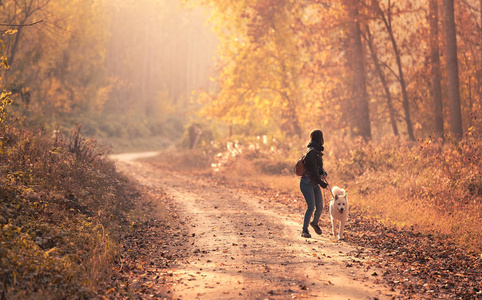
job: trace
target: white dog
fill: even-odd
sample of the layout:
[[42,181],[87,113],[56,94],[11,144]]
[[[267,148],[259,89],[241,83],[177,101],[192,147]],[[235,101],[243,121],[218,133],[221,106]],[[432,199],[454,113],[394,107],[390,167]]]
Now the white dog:
[[344,227],[348,218],[349,206],[348,200],[347,198],[347,194],[344,189],[339,188],[338,186],[333,186],[332,191],[334,198],[330,202],[329,208],[332,227],[332,232],[335,236],[335,229],[338,222],[340,223],[339,228],[338,239],[341,240],[344,238],[343,235]]

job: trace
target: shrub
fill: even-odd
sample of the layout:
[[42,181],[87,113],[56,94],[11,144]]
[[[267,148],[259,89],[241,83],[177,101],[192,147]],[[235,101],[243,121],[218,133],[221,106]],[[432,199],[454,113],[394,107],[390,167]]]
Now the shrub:
[[470,129],[461,141],[448,140],[445,144],[432,138],[418,143],[402,141],[396,138],[387,138],[378,143],[366,142],[362,140],[346,141],[336,144],[344,146],[333,150],[333,155],[327,159],[327,165],[337,168],[331,170],[331,180],[347,186],[354,204],[363,208],[366,213],[378,216],[382,220],[387,220],[400,226],[416,226],[420,230],[449,236],[468,248],[482,250],[482,231],[479,225],[482,215],[482,165],[480,123]]
[[10,128],[8,134],[11,138],[4,148],[4,154],[0,156],[0,242],[0,293],[5,292],[8,297],[19,298],[34,297],[79,298],[90,297],[108,269],[109,264],[117,253],[117,240],[120,228],[126,224],[126,213],[132,206],[130,199],[132,188],[128,186],[128,181],[116,171],[114,163],[106,157],[108,153],[94,141],[84,139],[80,134],[80,126],[73,129],[67,138],[57,131],[54,137],[46,137],[40,132],[21,130]]

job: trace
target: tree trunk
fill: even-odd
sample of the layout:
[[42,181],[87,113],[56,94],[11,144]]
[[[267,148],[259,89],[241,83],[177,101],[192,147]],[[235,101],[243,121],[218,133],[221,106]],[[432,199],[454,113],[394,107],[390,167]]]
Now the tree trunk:
[[[480,59],[481,59],[480,61],[478,77],[479,95],[479,101],[482,102],[482,46],[481,44],[480,51],[481,56]],[[481,24],[480,28],[479,37],[482,42],[482,0],[480,0],[480,24]]]
[[[9,56],[8,57],[9,65],[12,66],[14,65],[15,60],[20,39],[21,36],[23,31],[23,27],[21,26],[19,26],[15,35],[14,41],[11,47]],[[21,21],[23,22],[20,22],[20,25],[24,25],[25,21]]]
[[415,141],[411,119],[409,100],[403,71],[402,66],[400,53],[393,31],[391,21],[390,2],[389,4],[388,19],[385,15],[379,6],[377,1],[376,3],[378,12],[384,24],[389,35],[390,39],[395,55],[398,70],[399,74],[399,80],[401,88],[403,104],[403,107],[405,115],[405,119],[407,127],[407,132],[410,140]]
[[443,111],[441,87],[440,57],[439,53],[438,32],[438,0],[429,0],[429,13],[430,35],[431,63],[431,76],[432,86],[431,88],[433,104],[434,126],[436,137],[444,139],[443,116]]
[[369,112],[365,73],[364,58],[359,20],[359,0],[344,0],[344,3],[348,12],[349,21],[349,44],[348,54],[351,70],[353,74],[351,93],[351,102],[346,109],[352,112],[349,117],[351,121],[351,132],[352,136],[360,136],[367,140],[371,139],[371,132]]
[[395,117],[395,112],[391,95],[385,76],[379,62],[376,50],[374,47],[369,27],[367,26],[367,33],[366,39],[375,68],[377,75],[378,76],[383,88],[387,102],[387,105],[389,113],[390,121],[394,135],[399,137],[399,133]]
[[456,28],[454,16],[454,0],[444,0],[445,20],[446,46],[447,73],[448,89],[448,96],[450,112],[450,128],[452,135],[457,138],[461,138],[463,133],[462,123],[461,108],[459,84],[458,71],[457,51],[456,32]]

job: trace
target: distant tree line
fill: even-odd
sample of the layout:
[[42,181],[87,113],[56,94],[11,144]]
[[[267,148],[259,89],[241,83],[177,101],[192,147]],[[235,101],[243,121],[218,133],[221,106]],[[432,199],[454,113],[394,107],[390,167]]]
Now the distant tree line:
[[205,25],[207,16],[202,9],[188,10],[181,8],[179,0],[27,0],[23,1],[3,0],[0,4],[0,30],[9,34],[3,35],[5,63],[11,67],[0,72],[0,87],[12,93],[13,109],[17,114],[20,123],[49,130],[55,129],[57,124],[69,130],[75,123],[81,123],[88,134],[109,137],[128,138],[143,136],[175,134],[167,129],[169,123],[176,124],[176,134],[183,130],[183,124],[188,118],[186,112],[190,107],[192,90],[209,86],[209,77],[212,73],[212,60],[217,42],[216,37]]

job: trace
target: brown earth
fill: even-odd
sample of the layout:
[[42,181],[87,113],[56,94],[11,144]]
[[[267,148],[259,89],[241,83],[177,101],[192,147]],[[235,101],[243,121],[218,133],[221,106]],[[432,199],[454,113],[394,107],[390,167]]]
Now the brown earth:
[[[381,272],[371,267],[369,263],[373,258],[363,254],[366,249],[335,240],[328,230],[329,217],[327,211],[322,214],[324,233],[320,236],[313,233],[311,239],[302,238],[300,234],[302,215],[299,210],[259,195],[246,188],[229,186],[205,176],[190,176],[159,168],[152,164],[136,161],[137,155],[119,155],[114,157],[120,170],[135,179],[145,190],[150,199],[142,208],[147,220],[139,224],[135,233],[125,237],[123,244],[124,250],[119,265],[119,278],[112,278],[126,291],[122,294],[139,298],[196,299],[292,299],[296,298],[319,299],[390,299],[399,297],[399,293],[380,279]],[[155,155],[151,153],[143,156]]]

